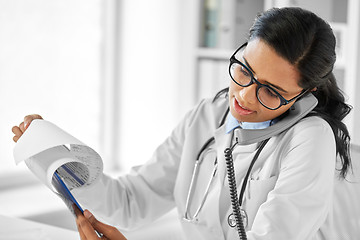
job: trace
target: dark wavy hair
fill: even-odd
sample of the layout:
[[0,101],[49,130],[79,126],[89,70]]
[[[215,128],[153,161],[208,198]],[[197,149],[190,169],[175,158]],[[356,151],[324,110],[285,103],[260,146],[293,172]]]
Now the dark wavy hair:
[[[333,68],[336,60],[335,48],[336,42],[333,32],[329,24],[312,12],[300,8],[291,7],[287,8],[273,8],[258,15],[250,29],[249,40],[260,39],[274,49],[277,53],[296,67],[300,74],[301,78],[298,85],[307,90],[317,89],[313,93],[318,100],[318,104],[310,115],[316,115],[321,117],[328,122],[334,133],[336,144],[336,151],[341,162],[340,177],[345,178],[348,171],[351,167],[350,148],[350,137],[346,126],[342,121],[349,113],[353,107],[345,103],[344,95],[338,86],[333,72]],[[224,93],[224,89],[218,93]]]

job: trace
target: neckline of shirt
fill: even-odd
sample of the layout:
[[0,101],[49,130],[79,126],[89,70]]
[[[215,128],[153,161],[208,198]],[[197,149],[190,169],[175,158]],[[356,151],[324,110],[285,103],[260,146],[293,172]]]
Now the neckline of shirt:
[[272,124],[272,120],[270,120],[262,122],[239,122],[235,117],[234,118],[230,112],[228,118],[226,122],[226,133],[230,133],[231,132],[235,129],[239,127],[243,129],[264,129],[268,127]]

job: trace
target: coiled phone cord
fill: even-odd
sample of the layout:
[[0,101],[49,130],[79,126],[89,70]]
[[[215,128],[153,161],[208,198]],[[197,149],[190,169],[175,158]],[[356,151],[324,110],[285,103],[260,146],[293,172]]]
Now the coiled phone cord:
[[242,206],[242,201],[245,190],[247,183],[249,177],[253,166],[257,159],[260,153],[268,141],[269,139],[262,141],[252,161],[251,162],[247,172],[243,181],[240,193],[240,198],[238,198],[237,191],[235,175],[232,153],[234,148],[238,142],[237,138],[235,144],[230,148],[226,148],[224,152],[225,153],[225,157],[227,169],[228,178],[230,191],[230,195],[233,213],[235,217],[238,233],[241,240],[247,240],[246,232],[240,210],[241,204]]

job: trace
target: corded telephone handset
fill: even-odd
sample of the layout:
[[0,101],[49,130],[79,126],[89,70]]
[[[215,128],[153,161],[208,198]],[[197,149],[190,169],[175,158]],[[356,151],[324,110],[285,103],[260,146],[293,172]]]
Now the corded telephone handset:
[[[241,215],[241,208],[243,196],[252,168],[262,150],[270,138],[290,128],[314,109],[318,102],[314,95],[310,93],[295,102],[293,106],[285,113],[286,115],[281,117],[276,123],[264,129],[238,129],[233,133],[236,140],[235,144],[225,149],[224,153],[226,162],[230,193],[231,202],[234,216],[235,216],[236,225],[240,240],[246,240],[247,238],[242,216]],[[233,163],[232,152],[236,145],[248,145],[249,144],[260,142],[260,144],[250,164],[242,184],[239,199],[237,193],[237,189],[235,175]]]

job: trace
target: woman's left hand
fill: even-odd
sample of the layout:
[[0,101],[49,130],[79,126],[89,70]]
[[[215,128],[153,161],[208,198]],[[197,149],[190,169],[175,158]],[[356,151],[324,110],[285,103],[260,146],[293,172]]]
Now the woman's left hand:
[[[80,235],[81,240],[96,240],[100,239],[117,240],[126,240],[126,239],[117,228],[114,227],[103,223],[99,221],[87,210],[84,211],[84,214],[81,213],[80,210],[75,207],[74,206],[75,213],[77,217],[76,220],[77,227]],[[103,236],[99,237],[95,231],[95,230],[99,233],[103,234]]]

